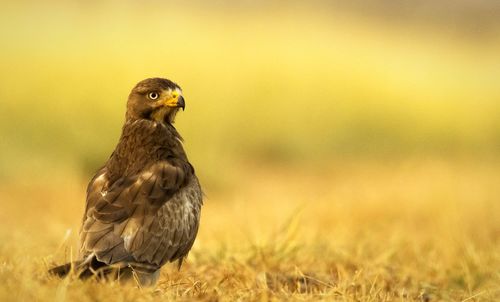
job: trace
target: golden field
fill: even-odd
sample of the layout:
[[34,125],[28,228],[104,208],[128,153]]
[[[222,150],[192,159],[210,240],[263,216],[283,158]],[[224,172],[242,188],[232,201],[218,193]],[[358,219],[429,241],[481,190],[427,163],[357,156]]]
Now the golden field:
[[328,171],[321,172],[280,167],[265,168],[239,167],[232,176],[239,181],[231,190],[207,194],[202,216],[202,225],[195,245],[187,261],[179,272],[174,264],[164,268],[157,289],[141,289],[128,285],[69,279],[61,280],[47,275],[46,270],[54,264],[70,260],[75,255],[77,233],[84,200],[84,183],[73,179],[28,186],[20,184],[3,188],[0,196],[6,203],[2,205],[1,254],[2,255],[0,297],[1,301],[104,301],[203,300],[208,301],[265,300],[414,301],[494,301],[499,299],[500,240],[499,203],[500,165],[434,161],[407,162],[385,164],[365,162],[328,165]]
[[[178,300],[233,301],[237,300],[376,301],[500,301],[500,99],[500,26],[476,15],[463,19],[444,16],[393,19],[371,12],[334,9],[320,1],[312,5],[287,4],[231,5],[223,1],[208,7],[200,2],[187,4],[154,2],[28,2],[6,2],[0,14],[0,113],[0,301],[129,301]],[[77,256],[78,229],[84,205],[86,184],[95,170],[107,159],[118,139],[128,93],[137,81],[152,76],[168,77],[182,85],[186,99],[186,111],[178,115],[176,126],[185,139],[185,146],[206,193],[200,232],[190,255],[180,271],[173,265],[164,268],[157,288],[143,289],[114,282],[60,280],[46,274],[47,269]]]

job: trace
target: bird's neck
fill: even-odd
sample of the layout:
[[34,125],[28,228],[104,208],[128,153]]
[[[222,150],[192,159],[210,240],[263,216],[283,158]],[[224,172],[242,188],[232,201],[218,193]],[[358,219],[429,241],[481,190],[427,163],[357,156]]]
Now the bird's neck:
[[165,160],[174,159],[188,162],[186,155],[182,146],[182,138],[174,127],[170,124],[164,124],[149,120],[142,119],[136,120],[128,120],[123,127],[121,138],[113,153],[107,163],[107,168],[112,174],[119,175],[133,175],[148,167],[152,164],[160,160]]

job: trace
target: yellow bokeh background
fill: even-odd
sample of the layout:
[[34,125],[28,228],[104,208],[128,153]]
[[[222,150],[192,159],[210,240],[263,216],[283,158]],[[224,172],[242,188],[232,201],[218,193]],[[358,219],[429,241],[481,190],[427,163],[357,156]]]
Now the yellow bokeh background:
[[35,167],[57,171],[63,168],[91,173],[111,151],[118,137],[124,114],[126,97],[135,83],[144,78],[157,76],[170,78],[182,86],[187,100],[187,111],[179,116],[177,123],[194,161],[209,168],[212,162],[231,160],[264,160],[306,163],[344,157],[468,156],[477,157],[494,156],[499,152],[500,50],[499,27],[489,23],[468,24],[466,19],[442,24],[433,19],[416,16],[407,20],[387,17],[379,12],[366,12],[355,6],[344,10],[321,3],[305,5],[252,4],[221,3],[210,5],[199,2],[186,5],[156,1],[94,2],[85,3],[75,2],[9,3],[3,11],[1,21],[2,48],[0,78],[1,122],[2,177],[9,177]]

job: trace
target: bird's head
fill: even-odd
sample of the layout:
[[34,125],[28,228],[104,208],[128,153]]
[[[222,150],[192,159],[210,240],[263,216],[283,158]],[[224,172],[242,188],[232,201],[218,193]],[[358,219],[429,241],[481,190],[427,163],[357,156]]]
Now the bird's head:
[[183,97],[181,88],[175,83],[167,79],[159,78],[149,78],[138,83],[132,90],[129,96],[127,104],[127,112],[126,116],[128,120],[143,119],[149,119],[154,121],[172,124],[174,121],[176,114],[181,107],[184,111],[185,106],[185,102]]

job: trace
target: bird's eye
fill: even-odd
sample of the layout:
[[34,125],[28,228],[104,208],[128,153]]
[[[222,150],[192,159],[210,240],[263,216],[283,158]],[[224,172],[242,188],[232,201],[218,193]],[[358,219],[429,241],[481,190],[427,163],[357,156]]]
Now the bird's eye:
[[150,92],[148,95],[148,97],[152,100],[156,100],[159,96],[160,95],[156,92]]

